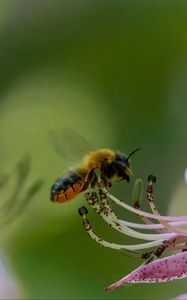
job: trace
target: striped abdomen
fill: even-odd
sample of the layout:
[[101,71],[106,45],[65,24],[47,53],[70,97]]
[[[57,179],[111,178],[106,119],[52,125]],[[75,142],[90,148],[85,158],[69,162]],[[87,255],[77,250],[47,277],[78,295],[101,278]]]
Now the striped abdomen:
[[85,183],[85,179],[88,172],[83,169],[79,168],[70,171],[65,174],[64,176],[60,177],[52,187],[51,190],[51,201],[58,202],[65,202],[75,198],[82,191],[87,188],[87,183]]

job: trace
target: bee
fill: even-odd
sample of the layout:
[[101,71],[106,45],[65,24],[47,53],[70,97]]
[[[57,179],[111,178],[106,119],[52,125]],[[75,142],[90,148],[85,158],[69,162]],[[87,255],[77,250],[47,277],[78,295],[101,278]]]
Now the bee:
[[113,181],[119,181],[124,180],[128,182],[133,175],[129,165],[130,157],[141,148],[136,149],[127,156],[125,155],[106,148],[93,151],[89,151],[83,158],[80,167],[71,170],[66,173],[56,181],[53,185],[51,189],[51,201],[56,202],[63,203],[73,199],[77,197],[80,193],[84,191],[89,187],[94,188],[97,184],[98,178],[96,174],[97,170],[99,170],[101,180],[107,189],[112,186]]

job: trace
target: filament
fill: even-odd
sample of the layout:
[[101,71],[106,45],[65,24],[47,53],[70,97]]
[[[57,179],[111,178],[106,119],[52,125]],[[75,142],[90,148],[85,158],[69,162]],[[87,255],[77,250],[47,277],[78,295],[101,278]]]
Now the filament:
[[132,207],[126,203],[121,201],[114,196],[108,192],[106,188],[102,187],[103,192],[115,203],[120,206],[138,215],[153,219],[160,221],[160,220],[171,221],[187,221],[187,216],[165,216],[159,215],[159,216],[146,212],[143,211]]
[[88,202],[96,211],[104,220],[107,224],[111,226],[118,231],[124,234],[135,238],[147,240],[153,240],[168,239],[175,236],[177,235],[175,233],[159,234],[150,234],[140,233],[124,225],[122,227],[117,218],[114,222],[113,219],[109,216],[107,216],[106,212],[100,206],[97,200],[97,196],[94,192],[94,194],[88,195],[87,200]]
[[151,242],[144,243],[140,244],[130,245],[117,244],[112,242],[109,242],[104,240],[100,237],[96,235],[94,231],[93,232],[92,227],[88,219],[87,219],[85,214],[83,214],[83,225],[90,237],[98,243],[103,246],[107,248],[119,250],[127,249],[128,250],[137,250],[149,248],[161,245],[162,244],[164,240],[159,240]]
[[[156,179],[157,178],[152,175],[151,174],[148,178],[149,181],[147,189],[147,199],[151,209],[154,215],[160,216],[160,215],[155,205],[153,195],[153,183]],[[167,222],[165,220],[161,220],[160,218],[160,223],[167,229],[172,232],[176,232],[174,233],[179,234],[182,232],[179,230],[178,230],[172,226]],[[186,234],[187,236],[187,231]]]

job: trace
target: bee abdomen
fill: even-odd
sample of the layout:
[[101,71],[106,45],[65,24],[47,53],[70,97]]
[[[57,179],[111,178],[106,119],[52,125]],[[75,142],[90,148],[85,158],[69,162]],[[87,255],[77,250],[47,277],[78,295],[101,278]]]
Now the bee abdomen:
[[86,172],[82,169],[76,169],[66,173],[64,176],[60,177],[52,187],[51,190],[51,201],[58,202],[65,202],[75,198],[83,189],[85,184],[85,180]]

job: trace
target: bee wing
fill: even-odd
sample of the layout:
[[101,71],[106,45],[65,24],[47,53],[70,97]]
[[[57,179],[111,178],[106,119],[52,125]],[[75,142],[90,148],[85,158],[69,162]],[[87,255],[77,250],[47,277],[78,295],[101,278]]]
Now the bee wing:
[[91,151],[95,150],[84,137],[83,137],[77,132],[70,128],[66,127],[64,127],[64,128],[56,130],[51,130],[49,133],[49,139],[51,143],[56,151],[63,159],[66,163],[68,162],[75,163],[73,164],[80,162],[85,154]]

